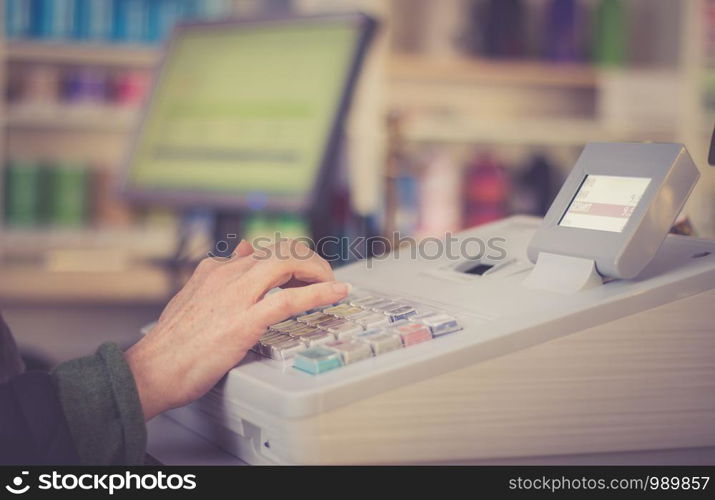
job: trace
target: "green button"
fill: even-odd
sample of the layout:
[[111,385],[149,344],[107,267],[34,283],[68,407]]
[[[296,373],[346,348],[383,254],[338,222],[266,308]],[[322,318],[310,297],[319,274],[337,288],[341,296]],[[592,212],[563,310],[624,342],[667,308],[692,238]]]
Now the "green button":
[[341,357],[339,353],[331,349],[317,346],[301,352],[296,355],[294,361],[293,366],[298,369],[313,374],[319,374],[342,366]]

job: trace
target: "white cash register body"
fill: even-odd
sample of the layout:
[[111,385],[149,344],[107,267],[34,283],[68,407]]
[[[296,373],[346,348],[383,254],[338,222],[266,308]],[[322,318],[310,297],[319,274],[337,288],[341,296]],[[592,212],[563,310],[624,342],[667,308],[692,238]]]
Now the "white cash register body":
[[[682,146],[673,144],[596,144],[588,145],[545,219],[519,215],[460,233],[455,249],[464,241],[498,242],[505,255],[480,256],[481,274],[470,274],[472,259],[426,258],[438,252],[437,244],[426,245],[417,259],[405,248],[383,259],[357,262],[336,271],[337,279],[352,283],[362,293],[397,298],[425,311],[437,310],[457,318],[462,330],[318,374],[294,369],[292,361],[273,360],[251,353],[216,388],[195,404],[169,412],[176,420],[250,463],[321,464],[348,463],[441,463],[520,456],[715,445],[715,242],[682,236],[665,235],[698,178],[697,170]],[[673,352],[683,360],[681,369],[658,370],[661,354]],[[580,231],[589,234],[587,246],[564,240],[567,252],[559,256],[559,238],[579,237]],[[620,212],[607,199],[623,197]],[[613,170],[591,169],[594,161]],[[639,251],[643,258],[633,260],[630,251]],[[598,247],[599,238],[606,238],[608,244]]]

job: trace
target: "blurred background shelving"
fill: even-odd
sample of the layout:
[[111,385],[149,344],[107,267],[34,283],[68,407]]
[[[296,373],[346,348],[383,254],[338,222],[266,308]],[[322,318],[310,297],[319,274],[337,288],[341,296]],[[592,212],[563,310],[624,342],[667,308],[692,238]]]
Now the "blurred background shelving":
[[448,56],[444,58],[399,53],[390,56],[389,65],[390,79],[396,81],[426,81],[449,82],[460,84],[509,84],[514,85],[594,89],[598,81],[598,72],[592,65],[584,63],[549,63],[531,61],[487,60],[464,56]]
[[[240,2],[221,1],[159,0],[148,2],[124,1],[9,0],[2,2],[4,34],[0,58],[3,67],[2,146],[4,169],[3,223],[0,232],[0,301],[107,303],[156,303],[165,300],[173,286],[164,268],[155,264],[172,252],[177,240],[176,215],[127,207],[116,191],[119,172],[164,42],[175,22],[226,18]],[[32,184],[41,191],[40,214],[21,204],[12,206],[12,193],[25,193]],[[73,204],[68,198],[81,200]]]
[[684,141],[704,175],[685,212],[701,236],[715,236],[715,177],[707,165],[706,156],[715,116],[707,108],[708,68],[707,46],[713,46],[713,2],[708,0],[684,1],[599,0],[587,1],[534,0],[518,1],[475,1],[449,0],[442,2],[396,0],[390,1],[390,45],[387,69],[387,102],[394,118],[392,128],[387,181],[387,228],[423,235],[438,235],[519,212],[542,214],[586,141]]
[[[202,2],[171,0],[160,28],[119,29],[105,18],[103,31],[84,27],[78,39],[71,23],[56,33],[17,15],[18,7],[40,8],[54,1],[3,1],[4,32],[0,46],[0,80],[5,98],[0,105],[0,150],[4,159],[0,183],[15,183],[4,188],[0,236],[0,300],[26,300],[35,288],[44,301],[60,296],[81,300],[163,301],[171,287],[152,263],[172,253],[177,237],[177,214],[128,207],[116,193],[117,177],[171,24],[186,19],[215,19],[281,12],[313,13],[363,9],[382,19],[383,29],[362,78],[348,136],[352,146],[350,181],[355,211],[375,218],[383,232],[432,236],[519,212],[542,213],[585,142],[619,140],[684,141],[704,174],[687,212],[701,236],[715,237],[715,177],[707,166],[706,155],[715,115],[715,6],[714,0],[227,0]],[[49,214],[34,220],[13,220],[6,193],[30,184],[49,171],[64,189],[84,189],[81,206],[57,208],[64,216]],[[151,1],[124,2],[146,19],[156,15],[150,6],[162,3]],[[116,285],[122,272],[131,275],[137,290]],[[105,6],[123,3],[97,0]],[[56,2],[75,7],[82,2]]]
[[11,40],[6,43],[5,57],[8,62],[28,62],[52,64],[68,64],[135,67],[152,68],[158,60],[160,53],[159,49],[142,46],[131,46],[127,47],[105,44],[82,44],[67,42],[29,41],[25,40]]

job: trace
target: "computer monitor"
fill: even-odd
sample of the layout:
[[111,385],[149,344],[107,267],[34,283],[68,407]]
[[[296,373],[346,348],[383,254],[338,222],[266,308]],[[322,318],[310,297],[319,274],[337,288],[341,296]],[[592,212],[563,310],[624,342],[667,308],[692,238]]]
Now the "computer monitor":
[[244,20],[181,25],[176,29],[168,46],[126,165],[122,189],[129,199],[139,202],[180,207],[201,207],[226,210],[255,209],[306,210],[313,204],[336,147],[357,75],[376,22],[360,14]]

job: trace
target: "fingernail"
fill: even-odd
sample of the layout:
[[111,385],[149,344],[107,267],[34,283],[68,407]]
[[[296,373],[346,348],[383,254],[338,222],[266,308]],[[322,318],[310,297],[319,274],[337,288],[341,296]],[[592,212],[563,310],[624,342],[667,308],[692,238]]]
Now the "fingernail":
[[332,285],[333,290],[337,293],[342,294],[348,294],[350,291],[352,287],[349,283],[338,282],[334,282]]

